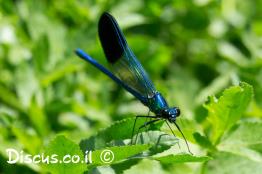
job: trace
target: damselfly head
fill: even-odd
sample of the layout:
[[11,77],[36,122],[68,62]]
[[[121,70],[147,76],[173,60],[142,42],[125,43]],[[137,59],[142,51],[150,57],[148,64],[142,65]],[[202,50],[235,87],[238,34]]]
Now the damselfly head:
[[177,107],[171,107],[173,108],[169,108],[164,110],[165,114],[170,122],[172,122],[176,121],[176,119],[180,114],[180,109]]

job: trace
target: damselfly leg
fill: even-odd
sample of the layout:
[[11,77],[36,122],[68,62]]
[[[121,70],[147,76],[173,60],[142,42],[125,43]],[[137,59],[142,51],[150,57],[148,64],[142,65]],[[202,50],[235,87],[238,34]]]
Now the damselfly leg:
[[162,120],[162,118],[156,118],[153,120],[149,120],[151,121],[146,122],[141,126],[139,128],[136,135],[135,142],[136,144],[138,135],[139,134],[141,129],[145,127],[158,121]]
[[[136,116],[133,127],[132,131],[131,140],[131,144],[133,144],[133,138],[136,124],[138,118],[152,118],[156,119],[158,117],[154,116]],[[152,121],[152,120],[151,119],[151,121]],[[147,123],[147,122],[146,121],[146,123]],[[145,125],[145,124],[144,123],[144,125]],[[139,129],[140,129],[140,128],[139,127]]]

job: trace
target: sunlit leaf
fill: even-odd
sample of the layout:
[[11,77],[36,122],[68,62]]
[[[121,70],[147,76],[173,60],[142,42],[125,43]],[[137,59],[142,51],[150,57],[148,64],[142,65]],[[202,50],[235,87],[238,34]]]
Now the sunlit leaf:
[[[86,164],[81,162],[83,160],[84,162],[84,156],[78,145],[73,142],[65,137],[61,135],[60,135],[50,142],[48,146],[45,149],[45,154],[46,156],[50,155],[50,160],[52,155],[56,155],[55,157],[57,160],[57,162],[53,161],[51,164],[51,160],[49,164],[43,164],[45,169],[53,174],[59,174],[61,173],[68,174],[76,172],[77,173],[83,173],[86,169]],[[72,155],[70,156],[78,155],[81,160],[79,163],[72,163],[74,162],[66,163],[62,162],[60,163],[66,155]]]
[[207,156],[195,156],[187,154],[177,154],[175,155],[170,155],[158,157],[153,157],[153,159],[160,161],[162,163],[168,164],[169,163],[176,163],[193,162],[204,162],[210,160],[211,158]]
[[224,174],[228,173],[233,174],[246,174],[250,173],[255,174],[260,174],[262,169],[261,163],[255,162],[247,158],[229,153],[223,152],[219,152],[221,153],[218,153],[213,156],[213,160],[212,161],[211,159],[205,167],[203,171],[204,174]]
[[262,129],[262,123],[261,121],[257,121],[253,120],[255,121],[245,121],[241,122],[234,127],[233,126],[233,130],[226,135],[224,136],[222,141],[218,146],[218,147],[220,151],[224,151],[236,154],[240,156],[246,157],[250,159],[251,160],[262,163],[262,153],[261,148],[257,148],[262,146],[262,133],[261,135]]
[[253,95],[253,91],[252,86],[246,83],[240,83],[240,85],[229,88],[225,90],[220,98],[218,99],[214,96],[209,98],[209,100],[205,105],[209,113],[208,119],[210,123],[212,126],[212,131],[213,131],[211,139],[213,143],[217,144],[221,137],[224,133],[226,131],[230,128],[240,119],[247,107]]

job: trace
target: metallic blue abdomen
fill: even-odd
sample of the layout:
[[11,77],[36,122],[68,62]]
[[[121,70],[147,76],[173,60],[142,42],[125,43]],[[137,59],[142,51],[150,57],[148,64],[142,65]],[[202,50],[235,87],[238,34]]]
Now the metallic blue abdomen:
[[152,112],[153,112],[158,115],[159,113],[160,115],[161,110],[165,109],[163,108],[168,108],[168,105],[166,101],[163,96],[159,93],[156,93],[153,97],[149,98],[149,101],[148,106]]

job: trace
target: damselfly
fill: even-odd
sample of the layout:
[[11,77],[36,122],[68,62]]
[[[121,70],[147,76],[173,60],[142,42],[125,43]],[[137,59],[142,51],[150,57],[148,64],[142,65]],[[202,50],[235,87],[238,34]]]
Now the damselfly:
[[151,112],[155,113],[155,116],[136,116],[133,129],[131,139],[132,137],[131,144],[133,139],[134,130],[137,118],[142,117],[151,118],[151,120],[146,122],[139,129],[156,122],[162,120],[164,120],[170,129],[173,134],[174,134],[169,124],[169,122],[174,124],[180,132],[186,143],[189,152],[191,153],[187,142],[184,135],[179,127],[176,122],[177,117],[180,115],[180,109],[177,107],[170,107],[164,98],[161,93],[156,90],[148,75],[129,47],[124,36],[117,23],[113,16],[105,12],[100,18],[98,28],[99,37],[107,60],[111,65],[113,71],[110,71],[88,55],[80,49],[76,49],[76,54],[83,59],[87,61],[93,65],[134,96],[139,100],[146,106],[148,107]]

